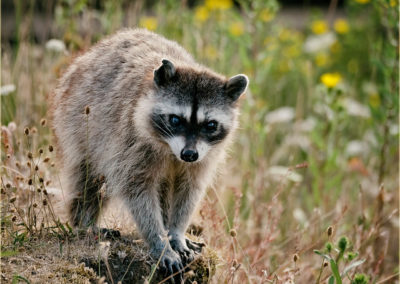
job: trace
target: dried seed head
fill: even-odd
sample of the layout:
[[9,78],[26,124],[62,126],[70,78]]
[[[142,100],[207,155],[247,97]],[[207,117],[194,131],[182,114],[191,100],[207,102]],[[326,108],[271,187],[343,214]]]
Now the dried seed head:
[[323,266],[323,267],[327,267],[328,266],[328,262],[324,261]]
[[46,182],[46,186],[50,185],[51,181],[49,180],[47,181]]
[[231,237],[236,237],[237,235],[237,233],[235,229],[231,229],[230,232]]
[[30,152],[28,152],[27,156],[30,160],[31,159],[33,158],[33,154]]
[[333,227],[331,226],[330,225],[327,229],[327,234],[329,238],[333,233]]
[[233,259],[232,264],[233,267],[237,267],[238,263],[239,262],[235,259]]
[[41,177],[39,177],[39,182],[42,183],[44,182],[44,179]]
[[49,152],[53,152],[54,149],[52,145],[49,145],[48,150],[49,148]]
[[43,199],[43,206],[47,206],[47,204],[48,204],[46,199]]
[[51,167],[55,167],[55,163],[51,163]]
[[25,135],[27,135],[28,136],[30,132],[29,128],[27,126],[24,130]]
[[33,184],[33,180],[30,178],[28,181],[28,185],[32,185]]
[[298,255],[299,254],[294,254],[293,257],[293,261],[296,262],[300,259]]
[[87,106],[85,108],[85,114],[88,115],[90,114],[90,108],[91,107]]
[[31,162],[29,161],[26,163],[29,168],[31,167]]
[[15,222],[17,219],[18,218],[14,215],[11,220],[13,221],[11,222]]
[[44,126],[42,127],[46,126],[47,122],[47,120],[43,118],[42,118],[40,122],[41,126]]
[[7,159],[10,159],[11,157],[11,155],[9,154],[7,154]]
[[43,190],[44,195],[48,195],[48,193],[46,189]]
[[6,194],[6,190],[2,187],[1,188],[1,194]]
[[37,192],[40,193],[41,191],[41,189],[39,188],[37,188]]
[[38,132],[36,127],[32,127],[31,130],[32,134],[36,134]]
[[9,144],[5,144],[5,149],[9,149],[10,145],[9,147]]
[[16,162],[15,164],[17,168],[20,168],[21,166],[19,162]]
[[38,171],[39,169],[38,165],[35,166],[35,171]]
[[43,149],[40,148],[38,152],[40,153],[38,154],[43,154]]
[[11,197],[9,202],[12,203],[14,203],[16,201],[16,197],[14,196],[12,197]]
[[51,158],[47,157],[42,161],[45,163],[47,163],[50,159]]
[[6,188],[9,188],[7,189],[11,188],[11,184],[9,183],[7,183],[6,186]]
[[32,206],[35,208],[37,208],[38,205],[35,203],[34,202]]

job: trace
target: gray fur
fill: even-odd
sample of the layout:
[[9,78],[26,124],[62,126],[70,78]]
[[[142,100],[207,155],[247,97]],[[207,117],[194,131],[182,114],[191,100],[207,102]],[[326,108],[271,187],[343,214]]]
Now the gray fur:
[[[210,184],[218,163],[223,159],[225,149],[237,124],[237,99],[246,89],[249,80],[243,74],[230,81],[195,62],[191,55],[176,43],[142,29],[127,29],[101,41],[73,62],[60,81],[51,102],[52,125],[58,145],[58,151],[72,196],[70,208],[71,220],[75,226],[94,226],[100,210],[110,196],[121,195],[128,205],[139,230],[149,245],[153,256],[158,259],[166,245],[161,264],[174,270],[182,268],[182,258],[192,259],[193,251],[186,245],[184,235],[193,211],[206,187]],[[181,115],[189,122],[199,124],[208,119],[216,119],[219,123],[218,129],[226,131],[213,140],[200,143],[197,138],[190,142],[185,138],[186,147],[201,148],[202,156],[194,163],[184,163],[168,144],[171,133],[165,133],[165,138],[157,132],[152,116],[164,113],[189,112]],[[107,184],[105,197],[98,192],[103,182]],[[84,108],[90,106],[90,113],[86,116]],[[196,115],[189,113],[196,107]],[[171,132],[168,127],[161,131]]]

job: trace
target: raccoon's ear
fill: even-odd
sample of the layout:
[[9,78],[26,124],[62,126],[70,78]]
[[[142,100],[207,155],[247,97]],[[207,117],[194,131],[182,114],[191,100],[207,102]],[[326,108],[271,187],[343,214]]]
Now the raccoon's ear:
[[162,59],[162,64],[159,68],[154,71],[154,80],[157,85],[160,86],[164,85],[175,76],[176,70],[172,62],[168,61],[170,60]]
[[233,101],[236,101],[240,96],[242,94],[245,92],[249,83],[249,80],[247,76],[243,74],[239,74],[230,78],[224,86],[225,92]]

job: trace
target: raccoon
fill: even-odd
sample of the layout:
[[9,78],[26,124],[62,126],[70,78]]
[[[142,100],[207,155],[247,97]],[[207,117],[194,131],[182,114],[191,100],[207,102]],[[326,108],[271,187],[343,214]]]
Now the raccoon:
[[[192,260],[196,251],[202,250],[199,245],[186,239],[185,234],[192,213],[206,188],[212,181],[213,176],[237,125],[238,99],[246,91],[249,81],[245,75],[239,74],[228,79],[197,63],[187,51],[175,42],[143,29],[126,29],[101,41],[73,62],[62,77],[51,99],[50,116],[60,159],[71,197],[69,210],[73,226],[86,228],[95,225],[101,206],[105,206],[111,196],[120,196],[127,205],[139,231],[149,246],[151,255],[156,259],[160,258],[160,267],[171,274],[182,270],[184,265]],[[106,191],[103,195],[100,190],[102,183],[106,183]]]

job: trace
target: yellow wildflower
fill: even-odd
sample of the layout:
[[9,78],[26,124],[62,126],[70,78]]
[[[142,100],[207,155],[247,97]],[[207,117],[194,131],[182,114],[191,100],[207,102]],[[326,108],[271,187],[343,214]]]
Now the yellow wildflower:
[[270,36],[267,36],[264,40],[264,45],[266,46],[273,42],[275,38]]
[[313,21],[311,27],[312,32],[316,34],[323,34],[327,32],[328,31],[328,27],[325,21],[321,20],[316,20],[318,21]]
[[348,32],[349,30],[349,26],[347,21],[343,19],[337,19],[334,24],[334,28],[336,32],[340,34],[344,34]]
[[381,102],[379,94],[375,92],[376,93],[373,93],[369,94],[369,102],[372,107],[376,108],[376,107],[380,106]]
[[205,3],[205,5],[208,9],[213,10],[226,10],[232,7],[233,3],[232,0],[206,0]]
[[157,19],[154,17],[145,17],[140,20],[140,26],[145,28],[151,31],[152,31],[156,30],[158,23]]
[[299,56],[301,52],[300,53],[301,49],[296,45],[292,45],[283,49],[283,55],[289,58],[293,58]]
[[342,78],[340,74],[336,72],[337,73],[324,73],[320,78],[321,81],[326,87],[331,88],[335,87],[341,80]]
[[291,38],[291,34],[292,32],[288,29],[284,28],[280,31],[279,35],[279,39],[282,41],[287,41]]
[[328,58],[327,54],[323,53],[318,53],[315,58],[315,62],[318,67],[322,67],[326,65],[328,62]]
[[370,0],[354,0],[358,3],[361,4],[365,4],[370,2]]
[[235,22],[231,24],[229,29],[230,33],[234,36],[239,36],[243,34],[244,32],[244,28],[242,23],[240,22]]
[[399,4],[397,4],[397,0],[390,0],[390,3],[389,3],[391,7],[395,7]]
[[207,7],[205,6],[200,6],[195,9],[195,19],[201,22],[202,22],[206,21],[209,17],[209,11]]
[[283,61],[283,60],[279,62],[278,69],[281,73],[285,73],[289,71],[290,70],[289,63],[287,61]]
[[266,8],[262,10],[261,11],[259,15],[260,19],[264,22],[268,22],[272,20],[274,18],[275,14],[269,9]]

